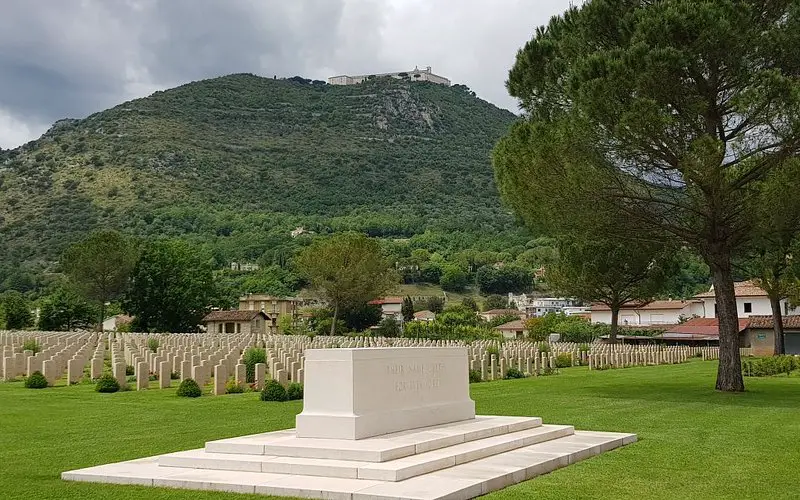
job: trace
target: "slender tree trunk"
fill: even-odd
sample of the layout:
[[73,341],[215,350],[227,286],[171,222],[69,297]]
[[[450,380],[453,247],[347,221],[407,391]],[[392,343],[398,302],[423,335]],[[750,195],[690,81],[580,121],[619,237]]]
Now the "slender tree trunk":
[[739,329],[734,284],[731,269],[731,259],[728,253],[721,251],[711,257],[712,282],[714,286],[719,326],[719,364],[716,385],[717,390],[729,392],[743,392],[744,388],[739,347]]
[[102,334],[103,331],[103,325],[105,317],[105,301],[101,301],[100,308],[100,321],[98,329]]
[[780,306],[780,298],[770,293],[770,301],[773,317],[774,341],[774,355],[779,355],[784,354],[785,350],[784,345],[784,330],[782,318],[782,312]]
[[333,336],[335,335],[336,324],[338,317],[339,308],[338,301],[335,306],[334,313],[332,320],[330,335]]
[[613,344],[617,343],[618,321],[619,319],[619,312],[620,308],[617,306],[611,306],[611,323],[609,337],[609,343]]

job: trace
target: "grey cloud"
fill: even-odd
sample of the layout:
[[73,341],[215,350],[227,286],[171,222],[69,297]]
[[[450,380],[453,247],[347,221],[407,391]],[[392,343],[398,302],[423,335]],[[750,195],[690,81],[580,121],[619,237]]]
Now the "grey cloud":
[[569,6],[569,0],[39,0],[4,0],[0,17],[0,147],[17,146],[23,136],[30,140],[52,122],[63,117],[81,117],[150,92],[191,81],[236,72],[284,76],[301,75],[318,78],[344,73],[377,72],[427,65],[456,82],[468,84],[483,98],[513,110],[515,102],[505,94],[504,81],[517,49],[530,38],[534,28]]

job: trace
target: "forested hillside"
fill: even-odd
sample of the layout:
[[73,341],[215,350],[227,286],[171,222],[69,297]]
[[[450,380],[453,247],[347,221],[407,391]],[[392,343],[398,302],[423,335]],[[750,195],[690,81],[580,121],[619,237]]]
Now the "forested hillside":
[[297,244],[288,233],[299,225],[317,234],[352,229],[391,240],[414,238],[426,242],[417,246],[446,253],[471,248],[498,251],[517,246],[514,256],[524,250],[527,237],[500,204],[489,159],[491,148],[513,120],[515,115],[479,99],[466,87],[379,80],[356,86],[331,86],[298,78],[277,80],[242,74],[196,82],[119,105],[84,119],[58,121],[43,137],[13,151],[0,151],[0,280],[2,288],[31,289],[45,272],[58,271],[57,260],[65,247],[95,229],[116,228],[133,235],[181,237],[210,250],[219,268],[233,260],[282,264]]

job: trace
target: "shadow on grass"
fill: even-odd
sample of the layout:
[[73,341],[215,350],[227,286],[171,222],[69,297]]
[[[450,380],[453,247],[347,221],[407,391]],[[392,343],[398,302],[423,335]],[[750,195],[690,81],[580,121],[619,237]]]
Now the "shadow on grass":
[[596,397],[611,399],[621,399],[660,402],[691,403],[700,403],[723,406],[740,407],[766,407],[796,409],[800,410],[800,383],[792,379],[785,378],[757,379],[745,378],[746,391],[742,393],[733,393],[717,391],[711,386],[699,386],[695,383],[688,383],[642,381],[632,386],[619,385],[594,387],[592,391]]

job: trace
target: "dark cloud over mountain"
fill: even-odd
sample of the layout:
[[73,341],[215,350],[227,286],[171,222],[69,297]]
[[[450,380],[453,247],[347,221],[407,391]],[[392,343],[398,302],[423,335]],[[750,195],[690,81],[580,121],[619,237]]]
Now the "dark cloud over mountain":
[[0,21],[0,147],[14,147],[43,133],[57,118],[85,116],[127,100],[190,81],[238,72],[285,76],[299,75],[322,79],[335,74],[371,73],[431,65],[435,72],[470,87],[487,100],[513,110],[516,103],[505,93],[504,80],[518,48],[531,37],[534,28],[570,6],[567,0],[43,0],[5,0]]

